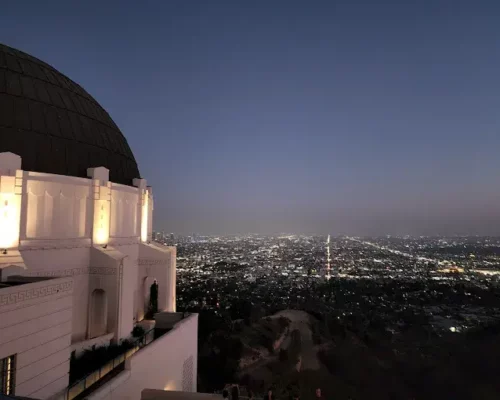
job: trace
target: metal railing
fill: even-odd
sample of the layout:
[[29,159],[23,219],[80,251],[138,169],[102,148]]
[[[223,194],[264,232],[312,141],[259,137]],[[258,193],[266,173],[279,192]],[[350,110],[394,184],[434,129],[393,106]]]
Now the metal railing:
[[154,339],[154,329],[147,332],[141,337],[132,342],[133,347],[108,362],[98,369],[90,373],[68,387],[66,399],[69,400],[73,400],[79,395],[99,382],[111,372],[117,370],[124,365],[125,361],[142,348],[151,343]]

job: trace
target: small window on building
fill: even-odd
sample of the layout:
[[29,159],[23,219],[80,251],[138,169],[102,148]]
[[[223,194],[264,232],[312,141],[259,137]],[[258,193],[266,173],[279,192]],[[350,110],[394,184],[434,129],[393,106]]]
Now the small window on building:
[[7,357],[0,360],[0,394],[11,395],[15,395],[15,366],[16,356],[12,355]]

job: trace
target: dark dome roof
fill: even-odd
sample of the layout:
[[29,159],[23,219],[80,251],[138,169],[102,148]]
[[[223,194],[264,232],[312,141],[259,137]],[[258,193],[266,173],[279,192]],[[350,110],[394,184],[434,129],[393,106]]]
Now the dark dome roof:
[[84,89],[49,65],[23,52],[0,44],[0,152],[11,152],[22,156],[22,170],[33,171],[81,177],[87,177],[87,168],[103,166],[110,170],[110,181],[130,185],[133,179],[140,177],[136,161],[124,136],[105,110]]

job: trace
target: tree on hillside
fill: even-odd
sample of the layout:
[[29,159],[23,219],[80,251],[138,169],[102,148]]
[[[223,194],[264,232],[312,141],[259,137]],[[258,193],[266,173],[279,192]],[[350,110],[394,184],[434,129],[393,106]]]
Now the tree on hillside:
[[228,382],[232,382],[236,381],[238,370],[239,372],[239,362],[242,355],[243,345],[240,339],[232,336],[228,332],[220,331],[211,335],[208,341],[204,346],[204,349],[199,358],[199,372],[201,387],[204,391],[211,391],[218,390]]
[[243,319],[248,326],[257,321],[264,316],[263,308],[256,304],[253,304],[250,300],[242,298],[237,300],[232,303],[230,310],[231,317],[234,321],[234,319]]

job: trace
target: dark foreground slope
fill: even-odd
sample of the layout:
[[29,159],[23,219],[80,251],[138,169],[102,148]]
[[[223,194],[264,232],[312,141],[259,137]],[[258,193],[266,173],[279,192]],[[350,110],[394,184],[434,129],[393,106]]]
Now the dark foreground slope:
[[500,334],[500,323],[463,333],[444,332],[438,335],[426,326],[415,325],[394,335],[380,326],[369,326],[360,331],[352,325],[314,317],[301,311],[287,311],[253,321],[235,321],[212,320],[212,331],[207,330],[210,318],[203,315],[200,320],[200,341],[199,382],[200,390],[207,391],[219,390],[228,383],[240,383],[260,395],[272,386],[277,398],[284,398],[296,393],[303,399],[314,398],[314,389],[320,386],[326,398],[345,399],[469,399],[473,398],[498,399],[500,392]]

